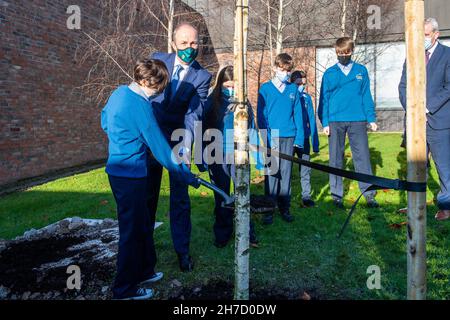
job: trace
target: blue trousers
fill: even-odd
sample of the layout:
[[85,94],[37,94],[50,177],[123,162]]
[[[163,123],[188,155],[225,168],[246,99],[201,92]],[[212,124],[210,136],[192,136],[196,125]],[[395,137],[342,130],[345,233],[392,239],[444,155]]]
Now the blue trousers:
[[154,245],[153,236],[155,220],[155,215],[150,212],[149,208],[150,204],[148,195],[148,191],[150,184],[150,178],[145,178],[137,179],[109,176],[109,181],[117,206],[117,210],[119,226],[119,246],[117,260],[117,272],[113,287],[113,297],[116,299],[126,298],[135,294],[139,283],[149,278],[153,275],[156,262],[156,253]]
[[[170,223],[172,240],[176,253],[181,254],[188,254],[189,252],[190,237],[191,231],[191,223],[190,216],[191,212],[190,201],[188,190],[188,185],[179,177],[175,174],[169,173],[170,185]],[[149,190],[150,208],[151,215],[156,215],[162,176],[162,166],[155,160],[149,160],[148,173],[151,179]]]
[[435,163],[439,175],[440,185],[441,189],[437,197],[437,204],[439,209],[444,210],[450,210],[450,129],[436,130],[431,127],[432,126],[427,125],[427,139],[428,147],[431,152],[432,157]]

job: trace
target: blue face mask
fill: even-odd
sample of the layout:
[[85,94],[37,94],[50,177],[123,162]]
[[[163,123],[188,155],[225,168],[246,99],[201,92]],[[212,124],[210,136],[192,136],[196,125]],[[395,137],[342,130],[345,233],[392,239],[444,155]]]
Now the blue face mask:
[[425,37],[425,51],[427,51],[432,48],[433,44],[432,43],[432,38],[430,37]]
[[286,71],[281,71],[277,70],[276,72],[276,76],[280,82],[285,83],[287,83],[289,81],[290,77],[290,73]]
[[222,93],[226,98],[230,98],[234,97],[234,88],[232,88],[222,87]]
[[303,93],[305,88],[303,84],[302,84],[300,85],[299,85],[298,89],[300,93]]
[[187,48],[183,50],[177,49],[177,56],[184,62],[189,64],[195,60],[198,54],[198,50],[190,47]]

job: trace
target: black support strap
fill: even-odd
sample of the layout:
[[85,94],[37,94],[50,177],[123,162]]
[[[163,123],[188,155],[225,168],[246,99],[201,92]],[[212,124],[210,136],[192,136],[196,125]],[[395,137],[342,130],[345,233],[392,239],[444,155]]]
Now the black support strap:
[[365,192],[384,189],[389,189],[413,192],[426,192],[427,185],[426,182],[413,182],[396,179],[390,179],[346,170],[315,163],[289,155],[281,153],[276,150],[250,144],[250,149],[253,151],[261,151],[269,155],[273,155],[279,158],[293,162],[324,172],[362,182],[366,183],[371,185],[367,189],[363,191],[354,203],[344,224],[338,236],[338,238],[342,235],[352,216],[357,204]]

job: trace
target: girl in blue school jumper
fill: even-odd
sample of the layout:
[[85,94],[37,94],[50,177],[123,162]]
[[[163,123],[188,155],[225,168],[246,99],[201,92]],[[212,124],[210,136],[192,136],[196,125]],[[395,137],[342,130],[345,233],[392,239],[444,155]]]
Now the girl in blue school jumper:
[[[293,63],[292,57],[286,53],[282,53],[276,57],[274,70],[275,76],[272,80],[263,84],[260,89],[258,99],[258,126],[260,130],[267,130],[268,147],[276,149],[281,153],[292,156],[294,151],[294,145],[302,150],[304,143],[304,134],[302,109],[299,90],[297,86],[289,82]],[[279,168],[274,172],[269,172],[265,180],[265,189],[266,195],[270,197],[277,203],[282,219],[290,223],[294,219],[290,212],[291,184],[291,178],[292,162],[283,159],[279,159]],[[270,213],[265,215],[264,224],[273,224],[273,214]]]
[[115,299],[127,299],[140,300],[152,298],[153,293],[151,289],[144,289],[139,286],[162,279],[162,272],[155,273],[156,255],[153,238],[155,216],[151,216],[149,208],[148,190],[150,183],[147,173],[148,148],[154,158],[170,171],[178,174],[189,184],[197,188],[199,185],[196,178],[184,164],[178,164],[154,117],[152,109],[152,98],[164,90],[168,83],[169,75],[164,63],[158,60],[149,59],[137,63],[134,69],[134,81],[130,86],[123,85],[117,88],[110,97],[101,114],[101,125],[109,140],[109,155],[106,168],[110,184],[117,206],[119,226],[119,248],[117,260],[117,272],[112,292]]
[[[235,175],[235,171],[232,162],[234,155],[234,141],[233,137],[234,119],[234,112],[237,105],[232,102],[234,95],[233,66],[228,66],[221,69],[218,74],[214,88],[208,98],[203,117],[203,125],[207,135],[209,129],[218,129],[222,133],[223,141],[223,156],[219,164],[215,162],[207,165],[211,182],[230,195],[231,180]],[[215,193],[215,206],[214,210],[215,216],[215,222],[213,227],[215,238],[214,245],[219,248],[224,247],[231,238],[233,230],[233,217],[234,209],[227,207],[222,207],[222,197]],[[256,247],[258,243],[255,232],[253,223],[250,221],[250,245]],[[255,128],[253,118],[252,107],[248,106],[249,118],[249,128]],[[255,130],[249,130],[250,142],[256,144],[257,135]],[[211,156],[215,157],[214,149]],[[206,159],[208,163],[213,162]]]
[[[318,115],[324,129],[324,133],[329,136],[329,166],[337,168],[342,168],[344,164],[344,156],[346,136],[348,135],[350,145],[352,152],[352,158],[356,172],[372,174],[369,148],[368,143],[367,127],[368,123],[373,131],[377,131],[375,107],[371,93],[369,75],[366,67],[351,60],[355,45],[352,39],[348,37],[344,37],[337,40],[335,47],[338,63],[327,69],[323,76],[318,111]],[[330,175],[330,190],[334,204],[339,208],[343,208],[344,185],[341,177]],[[375,199],[375,191],[365,191],[369,186],[369,184],[359,182],[359,188],[364,194],[368,207],[379,207]]]
[[[291,76],[291,83],[297,84],[301,98],[303,119],[304,137],[304,143],[303,150],[294,147],[294,153],[301,159],[308,161],[310,161],[311,145],[312,143],[312,149],[314,153],[319,153],[319,140],[314,108],[311,96],[306,92],[307,76],[304,71],[294,71]],[[311,197],[311,184],[310,180],[311,172],[311,168],[299,164],[299,168],[302,190],[302,202],[305,207],[313,207],[315,204]]]

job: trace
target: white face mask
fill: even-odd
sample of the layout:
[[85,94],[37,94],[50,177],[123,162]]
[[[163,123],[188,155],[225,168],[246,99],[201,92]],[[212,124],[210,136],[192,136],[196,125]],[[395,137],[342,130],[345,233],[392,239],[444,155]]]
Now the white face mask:
[[432,37],[425,37],[425,50],[427,51],[432,48],[433,44],[432,41]]
[[276,73],[276,77],[283,83],[287,83],[289,81],[291,74],[288,72],[287,71],[283,71],[277,70]]

